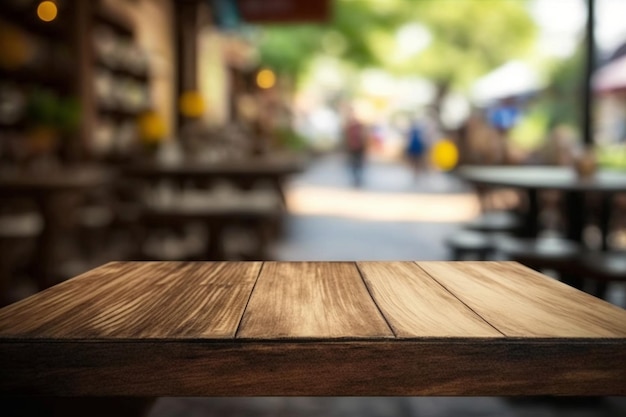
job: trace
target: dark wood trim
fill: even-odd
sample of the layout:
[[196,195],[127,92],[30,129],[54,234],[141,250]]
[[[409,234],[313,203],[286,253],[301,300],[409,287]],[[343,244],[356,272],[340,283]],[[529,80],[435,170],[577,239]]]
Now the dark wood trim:
[[588,146],[594,143],[594,126],[593,116],[594,98],[592,80],[596,62],[595,24],[595,0],[587,0],[587,8],[588,12],[585,41],[586,51],[585,68],[583,84],[584,85],[582,101],[583,108],[582,121],[582,135],[584,143]]
[[184,91],[197,89],[198,47],[198,34],[200,26],[199,13],[200,3],[196,0],[182,0],[176,3],[175,12],[175,29],[177,58],[177,88],[175,98],[175,103],[176,125],[178,130],[182,125],[184,120],[178,108],[178,99]]
[[303,342],[280,341],[257,343],[236,342],[176,341],[110,342],[94,341],[58,342],[50,341],[12,342],[4,340],[0,345],[0,395],[111,396],[306,396],[417,395],[626,395],[626,377],[624,341],[547,340],[537,341],[516,340],[434,339],[436,340]]
[[81,104],[82,112],[80,125],[77,140],[71,151],[71,157],[77,159],[86,157],[89,153],[90,144],[94,130],[95,104],[94,88],[93,47],[93,26],[92,22],[93,8],[93,2],[75,1],[76,17],[75,33],[74,36],[75,48],[77,52],[77,61],[78,73],[76,77],[78,94]]

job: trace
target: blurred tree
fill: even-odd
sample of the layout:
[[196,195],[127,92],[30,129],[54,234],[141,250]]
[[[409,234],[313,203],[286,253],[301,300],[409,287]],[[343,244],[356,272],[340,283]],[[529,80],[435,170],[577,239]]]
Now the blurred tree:
[[[331,21],[322,25],[264,26],[259,44],[262,65],[273,67],[277,72],[298,75],[317,54],[324,53],[333,55],[361,67],[379,67],[398,74],[418,75],[432,80],[437,85],[437,94],[434,106],[438,112],[442,101],[451,89],[465,89],[477,78],[511,59],[523,56],[534,43],[536,27],[527,10],[527,0],[339,0],[334,2],[334,15]],[[423,43],[422,47],[409,48],[410,54],[398,53],[399,29],[409,24],[418,24],[424,36],[414,41]]]
[[320,38],[323,33],[323,28],[320,26],[310,25],[288,26],[279,25],[281,26],[268,26],[263,28],[259,42],[260,60],[262,65],[270,67],[278,73],[284,75],[295,76],[304,70],[313,56],[320,48]]
[[335,4],[332,21],[323,24],[291,25],[272,25],[264,26],[260,37],[259,46],[261,62],[282,74],[296,75],[303,70],[317,54],[323,53],[340,57],[361,67],[372,66],[385,66],[385,61],[380,59],[371,46],[369,34],[376,32],[393,32],[398,25],[406,22],[406,16],[402,15],[400,5],[407,0],[368,1],[364,0],[337,0]]
[[580,105],[580,97],[582,96],[585,49],[582,41],[577,48],[575,54],[566,59],[555,62],[549,76],[548,84],[550,87],[547,93],[544,97],[546,112],[549,116],[550,128],[562,124],[568,125],[577,130],[580,128],[580,121],[582,109]]
[[434,104],[435,111],[439,112],[443,100],[451,89],[462,90],[469,88],[474,80],[512,59],[523,57],[535,43],[536,28],[527,8],[527,0],[411,0],[405,6],[414,5],[412,16],[427,28],[431,35],[431,42],[426,48],[403,62],[397,64],[398,69],[407,72],[415,72],[431,80],[436,84],[437,92]]

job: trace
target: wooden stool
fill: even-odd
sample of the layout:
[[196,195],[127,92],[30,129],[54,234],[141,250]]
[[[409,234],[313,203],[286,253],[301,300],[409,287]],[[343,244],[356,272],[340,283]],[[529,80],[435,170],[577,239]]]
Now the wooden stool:
[[600,298],[605,298],[608,284],[612,282],[626,282],[626,252],[592,252],[582,256],[579,263],[585,278],[595,281],[596,285],[594,295]]
[[484,233],[467,230],[462,230],[448,237],[445,242],[451,251],[451,260],[464,260],[468,259],[485,260],[487,259],[494,248],[492,241],[489,235]]
[[474,231],[492,233],[512,233],[514,234],[520,230],[522,226],[522,223],[519,217],[512,212],[508,211],[493,211],[489,212],[486,212],[465,225],[466,229]]
[[209,207],[186,207],[182,204],[169,207],[145,208],[142,214],[142,224],[149,228],[156,226],[167,227],[202,223],[209,230],[208,240],[204,254],[204,260],[223,260],[227,258],[224,245],[224,233],[227,228],[233,226],[242,226],[249,227],[258,237],[257,247],[252,257],[257,260],[263,260],[267,258],[267,227],[272,225],[279,217],[281,213],[270,207]]
[[558,237],[549,236],[551,237],[527,238],[515,238],[501,239],[498,245],[498,250],[504,254],[507,258],[521,263],[531,268],[538,270],[550,269],[558,272],[561,280],[577,288],[583,286],[574,261],[581,255],[581,246],[575,242]]
[[43,223],[39,215],[35,213],[24,213],[20,214],[8,215],[0,217],[0,305],[4,305],[10,302],[8,294],[11,284],[11,279],[14,271],[20,260],[21,253],[24,249],[24,244],[30,240],[34,240],[39,234],[43,227]]

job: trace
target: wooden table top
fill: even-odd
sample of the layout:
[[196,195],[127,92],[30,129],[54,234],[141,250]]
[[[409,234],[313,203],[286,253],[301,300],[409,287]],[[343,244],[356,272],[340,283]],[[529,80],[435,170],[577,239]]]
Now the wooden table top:
[[626,311],[512,262],[113,262],[0,310],[0,394],[173,396],[222,395],[626,395]]

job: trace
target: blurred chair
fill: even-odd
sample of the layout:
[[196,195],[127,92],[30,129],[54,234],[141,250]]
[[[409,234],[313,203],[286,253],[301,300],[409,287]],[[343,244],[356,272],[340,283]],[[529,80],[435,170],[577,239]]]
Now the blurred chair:
[[27,264],[34,247],[36,239],[44,226],[41,218],[36,212],[25,212],[20,213],[7,214],[0,216],[0,263],[0,305],[5,305],[12,301],[10,295],[13,282],[14,274],[19,267]]
[[[207,191],[189,190],[171,195],[166,194],[146,202],[142,208],[141,221],[146,234],[144,242],[151,244],[142,248],[143,255],[152,258],[161,256],[153,250],[146,251],[145,249],[168,248],[176,256],[198,258],[207,260],[254,259],[258,260],[267,259],[268,243],[271,231],[282,216],[284,210],[278,196],[273,192],[268,195],[266,190],[252,190],[246,192],[227,187]],[[202,253],[198,253],[198,242],[204,240]],[[159,246],[158,241],[164,242],[169,239],[172,243]],[[183,231],[175,242],[176,231]],[[182,249],[191,249],[190,253],[182,253]],[[201,229],[209,233],[198,234]],[[173,255],[162,254],[169,257]]]
[[488,234],[480,232],[468,230],[460,230],[446,238],[445,243],[452,253],[450,255],[452,260],[487,260],[495,249],[492,239]]
[[453,234],[447,238],[445,242],[451,251],[451,258],[454,260],[463,260],[468,259],[485,260],[489,259],[494,255],[497,248],[497,242],[500,236],[517,234],[522,229],[522,223],[518,214],[512,211],[493,210],[495,211],[485,211],[475,219],[463,225],[463,229]]
[[576,261],[582,252],[582,248],[578,243],[564,239],[555,235],[546,235],[536,238],[518,238],[512,237],[504,238],[500,238],[497,244],[498,251],[507,259],[519,262],[531,268],[541,271],[549,270],[557,272],[561,280],[577,288],[581,288],[580,272],[576,265]]
[[581,274],[586,278],[594,282],[595,286],[593,293],[597,297],[605,299],[608,285],[615,282],[626,282],[626,251],[612,251],[610,252],[590,252],[583,255],[579,260],[578,264],[581,268]]
[[521,220],[517,213],[510,211],[489,211],[482,214],[477,218],[464,225],[464,227],[469,230],[487,233],[506,233],[517,234],[523,226]]
[[83,257],[92,259],[101,256],[107,257],[105,253],[108,248],[111,238],[110,234],[114,219],[113,198],[107,190],[100,190],[87,196],[86,201],[82,204],[78,210],[77,223],[80,248]]

